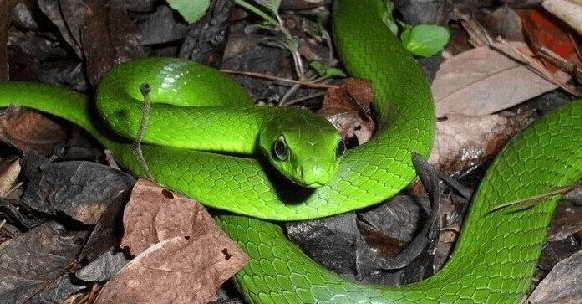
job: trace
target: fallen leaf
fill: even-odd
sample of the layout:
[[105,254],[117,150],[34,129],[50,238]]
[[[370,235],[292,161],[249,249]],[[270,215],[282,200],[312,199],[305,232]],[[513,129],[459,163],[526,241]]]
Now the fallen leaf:
[[130,58],[142,57],[143,52],[139,43],[137,28],[128,15],[126,2],[118,0],[105,0],[83,1],[65,0],[61,1],[53,0],[39,0],[38,5],[41,10],[57,27],[63,37],[79,58],[87,58],[87,71],[88,77],[92,85],[96,84],[107,71],[115,64]]
[[11,24],[13,14],[15,14],[14,9],[19,2],[18,0],[9,0],[7,1],[0,1],[0,80],[9,80],[8,51],[8,44],[9,28]]
[[554,266],[552,270],[540,284],[535,289],[524,303],[539,304],[551,304],[580,303],[582,300],[582,285],[578,283],[582,273],[582,251],[579,251],[570,257],[559,262]]
[[582,34],[582,0],[547,0],[542,2],[542,6],[548,11],[555,15],[565,22],[569,24],[573,28],[580,34]]
[[561,70],[550,71],[544,63],[539,58],[539,56],[535,55],[525,42],[521,42],[507,41],[498,37],[491,46],[498,51],[523,64],[540,76],[573,95],[578,96],[582,95],[582,88],[578,87],[575,83],[571,81],[572,76],[566,72],[560,69]]
[[436,108],[436,116],[440,118],[454,113],[467,116],[482,116],[503,110],[516,105],[528,99],[557,88],[557,86],[549,82],[531,71],[526,67],[487,47],[481,47],[461,53],[444,62],[437,73],[432,85],[432,89]]
[[159,187],[148,181],[140,180],[136,185],[124,214],[124,223],[125,233],[121,242],[122,248],[126,248],[135,258],[121,269],[112,279],[105,284],[95,303],[205,303],[214,296],[221,284],[237,272],[245,263],[246,257],[216,224],[202,206],[189,199]]
[[[553,74],[560,70],[571,74],[575,68],[582,68],[582,64],[578,50],[578,46],[573,37],[575,34],[568,26],[550,14],[542,10],[529,9],[517,10],[523,26],[523,31],[527,38],[528,45],[533,52],[538,58],[547,68]],[[569,67],[564,66],[569,65]]]
[[28,208],[48,214],[57,215],[63,214],[84,224],[96,224],[108,209],[123,202],[135,180],[131,175],[98,163],[79,161],[50,162],[45,159],[39,159],[40,166],[28,165],[25,175],[30,184],[22,198],[22,204]]
[[7,158],[5,159],[0,159],[0,198],[11,198],[16,199],[18,198],[17,193],[15,189],[18,183],[18,176],[21,170],[21,167],[17,158]]
[[59,285],[59,280],[63,279],[69,283],[60,285],[60,289],[72,293],[84,288],[79,285],[74,286],[69,272],[77,266],[76,258],[83,245],[79,240],[83,240],[89,232],[88,230],[79,230],[73,231],[54,221],[50,221],[35,227],[14,239],[4,242],[0,248],[0,277],[1,281],[0,288],[0,303],[46,303],[51,301],[41,299],[50,297],[46,293],[58,299],[60,298],[53,288]]
[[4,111],[0,111],[0,140],[11,144],[25,153],[35,153],[47,156],[53,153],[54,146],[65,143],[67,137],[65,132],[57,123],[43,115],[35,111],[12,107]]
[[433,164],[438,171],[442,171],[453,174],[474,166],[495,155],[500,148],[505,144],[507,140],[520,130],[519,119],[514,121],[499,115],[488,115],[476,117],[456,114],[450,114],[445,121],[440,121],[436,123],[436,131],[434,145],[429,158],[429,162]]
[[582,197],[582,185],[578,185],[577,187],[569,191],[565,194],[553,220],[548,234],[548,241],[563,241],[573,236],[576,237],[582,233],[582,221],[579,220],[582,218],[582,207],[579,203],[579,198]]
[[323,105],[318,114],[323,116],[337,128],[342,138],[346,141],[352,138],[357,138],[359,146],[368,141],[373,134],[375,125],[371,113],[370,106],[373,100],[372,89],[368,81],[353,79],[347,79],[338,87],[332,87],[326,91],[324,98]]

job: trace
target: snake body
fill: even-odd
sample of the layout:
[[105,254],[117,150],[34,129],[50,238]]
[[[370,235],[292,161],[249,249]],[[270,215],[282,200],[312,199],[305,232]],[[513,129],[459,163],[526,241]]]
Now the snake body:
[[423,281],[404,286],[387,287],[353,282],[322,267],[305,255],[301,250],[286,239],[279,226],[250,218],[224,215],[219,217],[219,223],[238,243],[245,252],[251,254],[253,258],[236,277],[239,286],[253,303],[518,303],[524,299],[531,287],[531,278],[535,272],[547,234],[547,228],[561,195],[553,195],[528,202],[527,207],[521,205],[493,211],[498,205],[548,193],[558,188],[575,184],[582,175],[582,137],[572,135],[582,131],[582,99],[562,107],[557,111],[546,116],[511,140],[489,168],[474,197],[454,252],[449,261],[433,276]]
[[[501,153],[489,170],[476,194],[456,249],[450,261],[434,276],[422,282],[400,287],[385,287],[357,283],[341,278],[316,264],[286,239],[278,226],[260,219],[283,220],[300,220],[324,217],[368,206],[394,195],[415,177],[411,154],[415,152],[426,157],[433,142],[434,112],[430,89],[417,65],[395,36],[386,29],[381,20],[380,0],[340,0],[334,10],[334,31],[343,62],[353,76],[370,80],[375,94],[374,109],[381,127],[369,143],[346,152],[338,161],[337,169],[320,188],[306,189],[287,182],[262,159],[231,154],[240,148],[242,153],[256,152],[256,140],[233,139],[194,150],[188,147],[142,143],[142,154],[155,180],[162,185],[191,197],[209,206],[247,216],[223,215],[216,217],[219,223],[251,257],[251,261],[237,277],[237,284],[249,302],[256,303],[516,303],[528,292],[546,234],[546,229],[559,197],[555,195],[538,201],[529,208],[516,210],[512,207],[490,212],[496,205],[538,194],[574,183],[582,174],[582,138],[572,136],[581,132],[582,106],[580,102],[573,103],[546,117],[514,139]],[[244,120],[234,127],[244,133],[246,124],[257,125],[256,120],[275,116],[280,109],[256,110],[240,86],[217,71],[179,59],[159,58],[136,60],[118,67],[106,75],[98,90],[96,101],[114,110],[98,110],[110,121],[120,118],[118,123],[131,122],[121,128],[133,133],[141,115],[143,83],[150,85],[152,101],[162,94],[181,103],[189,99],[203,103],[201,118],[209,118],[219,127],[236,119]],[[65,118],[85,129],[112,151],[117,160],[137,176],[145,175],[132,152],[132,140],[110,135],[107,127],[91,118],[96,112],[84,95],[52,86],[35,83],[0,82],[0,106],[17,105],[30,107]],[[159,133],[170,134],[161,141],[172,141],[175,134],[192,132],[168,123],[173,119],[181,122],[199,114],[175,114],[173,107],[162,106],[166,112],[157,118],[155,113],[150,113],[145,139],[155,141]],[[134,111],[116,108],[116,102],[137,102]],[[300,110],[283,110],[296,121],[303,115]],[[185,89],[177,78],[196,85],[194,89]],[[326,146],[336,149],[337,139],[333,136]],[[219,109],[215,101],[223,107],[237,110]],[[203,120],[199,124],[206,126],[211,123]],[[171,77],[174,70],[180,76]],[[210,136],[209,142],[220,136]]]

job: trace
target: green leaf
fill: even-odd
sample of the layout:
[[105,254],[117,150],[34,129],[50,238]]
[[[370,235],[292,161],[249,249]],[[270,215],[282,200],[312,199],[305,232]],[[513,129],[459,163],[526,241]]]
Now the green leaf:
[[401,39],[406,48],[415,55],[426,57],[432,56],[443,50],[443,49],[448,42],[450,37],[449,31],[445,28],[437,25],[420,24],[410,28],[405,28],[401,35]]
[[279,14],[278,13],[278,10],[280,6],[281,0],[255,0],[256,3],[268,9],[275,15]]
[[335,67],[326,66],[319,61],[318,60],[314,60],[309,63],[309,67],[320,77],[326,78],[335,77],[345,77],[347,76],[344,71]]
[[[274,27],[278,27],[279,25],[277,21],[273,16],[277,16],[277,11],[280,3],[275,6],[266,7],[271,12],[275,11],[271,17],[267,12],[262,12],[265,7],[263,4],[262,8],[258,7],[249,2],[242,0],[235,0],[235,3],[247,10],[248,10],[262,17],[263,19],[267,24],[267,26]],[[278,0],[270,0],[273,1],[280,1]]]
[[187,22],[191,24],[196,22],[200,19],[205,15],[207,10],[210,6],[210,0],[167,0],[171,7],[177,11]]

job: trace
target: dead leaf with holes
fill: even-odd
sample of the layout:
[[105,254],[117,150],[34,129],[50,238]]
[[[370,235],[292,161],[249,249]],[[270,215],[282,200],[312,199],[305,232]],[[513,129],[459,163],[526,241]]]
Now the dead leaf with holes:
[[360,146],[369,140],[373,134],[375,125],[372,116],[370,108],[373,98],[372,89],[370,85],[367,81],[354,79],[347,79],[338,87],[332,87],[326,91],[324,98],[323,105],[318,114],[323,116],[337,128],[342,138],[346,141],[356,138]]
[[157,186],[148,181],[140,180],[135,187],[124,214],[124,235],[120,245],[131,254],[136,255],[134,259],[122,268],[102,289],[95,303],[205,303],[213,297],[221,284],[240,270],[246,261],[247,257],[214,222],[210,216],[202,206],[189,199]]

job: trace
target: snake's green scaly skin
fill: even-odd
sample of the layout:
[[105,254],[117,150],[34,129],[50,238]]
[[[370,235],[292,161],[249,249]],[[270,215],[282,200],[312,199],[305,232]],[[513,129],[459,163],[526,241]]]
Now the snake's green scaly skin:
[[[541,120],[513,140],[490,168],[475,197],[456,249],[450,261],[434,276],[422,282],[395,288],[353,283],[321,268],[285,239],[278,226],[256,219],[232,215],[218,216],[219,223],[250,255],[251,261],[237,277],[237,283],[250,303],[516,303],[528,292],[558,195],[540,200],[530,208],[521,210],[512,207],[490,212],[495,206],[573,183],[582,175],[581,136],[582,103],[576,102]],[[153,176],[160,184],[196,199],[210,206],[257,218],[280,220],[297,220],[323,217],[371,205],[391,196],[405,186],[415,176],[411,160],[412,151],[427,157],[433,140],[434,114],[430,90],[419,68],[397,39],[382,24],[378,13],[381,2],[377,0],[340,0],[334,11],[334,32],[344,63],[352,75],[370,80],[375,94],[374,108],[382,126],[372,141],[348,152],[340,161],[338,173],[328,185],[311,191],[301,190],[282,181],[257,160],[180,148],[142,144],[142,152]],[[111,136],[104,125],[93,120],[97,113],[83,95],[52,86],[33,83],[0,83],[0,106],[17,105],[32,107],[65,118],[87,130],[111,150],[117,159],[136,175],[143,175],[131,148],[132,141]],[[144,82],[150,83],[152,71],[135,62],[136,66],[115,77],[105,78],[99,89],[101,98],[117,101],[112,88],[125,88],[124,83],[129,83],[130,95],[140,100],[139,87]],[[205,69],[204,77],[196,72],[190,81],[211,96],[233,93],[227,102],[249,103],[238,85],[212,69]],[[155,129],[177,133],[189,132],[167,125],[169,118],[149,121],[147,133]],[[166,82],[161,93],[152,87],[152,94],[179,94],[188,90],[176,83]],[[172,71],[171,67],[184,61],[173,59],[146,59],[141,63],[154,62]],[[232,118],[209,112],[214,122],[228,124]],[[125,118],[133,117],[132,124],[142,115],[114,109]],[[255,109],[247,109],[254,113],[228,114],[256,117]],[[251,144],[243,143],[241,150],[248,150]],[[255,118],[241,118],[251,125]],[[213,87],[217,80],[223,83],[221,88]]]
[[[142,152],[152,174],[161,185],[185,194],[209,206],[263,219],[282,220],[301,220],[318,218],[343,213],[375,204],[395,194],[408,184],[416,175],[413,167],[411,154],[415,152],[427,158],[433,141],[434,113],[431,91],[418,65],[395,36],[388,32],[377,15],[376,0],[360,1],[344,1],[335,12],[335,30],[339,46],[346,65],[354,76],[370,80],[374,89],[375,99],[373,107],[379,118],[380,127],[373,140],[362,146],[347,151],[340,161],[337,174],[327,185],[298,195],[298,190],[287,194],[289,185],[282,186],[274,185],[271,173],[265,173],[265,167],[254,159],[233,157],[170,147],[142,145]],[[105,78],[104,82],[115,82],[111,85],[100,85],[99,92],[109,91],[101,88],[115,87],[128,81],[132,84],[130,96],[139,100],[139,89],[142,83],[156,82],[151,80],[152,70],[140,68],[135,64],[136,68],[129,69],[120,77]],[[117,159],[138,176],[143,176],[139,165],[134,159],[130,145],[112,141],[100,132],[95,137],[101,138],[105,146],[112,150]],[[219,71],[209,69],[204,71],[204,78],[197,73],[191,73],[192,79],[185,81],[203,87],[213,87],[217,90],[227,90],[232,95],[239,96],[240,85],[214,87],[215,80],[221,76],[211,75]],[[28,105],[64,117],[74,116],[75,120],[86,113],[69,110],[59,113],[47,106],[40,104],[29,105],[25,99],[6,100],[3,104]],[[159,128],[170,134],[191,132],[191,130],[171,132],[175,127],[167,125],[173,114],[168,114],[168,120],[160,119],[148,124],[148,129]],[[132,115],[123,113],[128,117],[133,116],[133,126],[120,127],[135,129],[141,115],[141,104],[137,104]],[[178,94],[183,87],[176,85],[167,87],[167,91]],[[174,66],[176,59],[157,59],[168,66]],[[229,124],[232,119],[223,119],[217,114],[217,124]],[[354,19],[354,12],[366,17]],[[34,88],[28,88],[29,94],[34,94]],[[247,103],[248,98],[241,98],[240,102]],[[246,113],[238,114],[241,120]]]
[[[141,120],[144,95],[142,91],[143,84],[149,85],[148,98],[151,105],[145,130],[141,142],[177,148],[187,148],[199,151],[230,152],[251,155],[261,155],[280,172],[292,180],[311,187],[328,183],[336,174],[339,163],[337,149],[341,139],[336,129],[324,118],[306,109],[295,107],[257,107],[247,93],[227,75],[205,65],[176,58],[146,58],[127,62],[110,70],[100,83],[96,99],[96,107],[104,119],[115,132],[127,138],[132,138],[137,132]],[[287,148],[286,158],[282,161],[272,154],[273,144],[282,138]],[[158,180],[171,180],[176,178],[158,176]],[[208,188],[212,180],[203,181]]]
[[421,282],[399,287],[374,286],[350,281],[321,267],[285,238],[279,226],[254,219],[237,216],[223,215],[217,221],[252,259],[237,276],[236,281],[252,303],[519,303],[529,291],[547,234],[547,228],[560,196],[556,195],[528,202],[525,209],[524,204],[491,211],[501,204],[550,192],[555,189],[574,184],[582,175],[582,110],[582,99],[562,107],[558,111],[546,116],[511,140],[498,156],[487,172],[475,195],[452,257],[435,275]]

